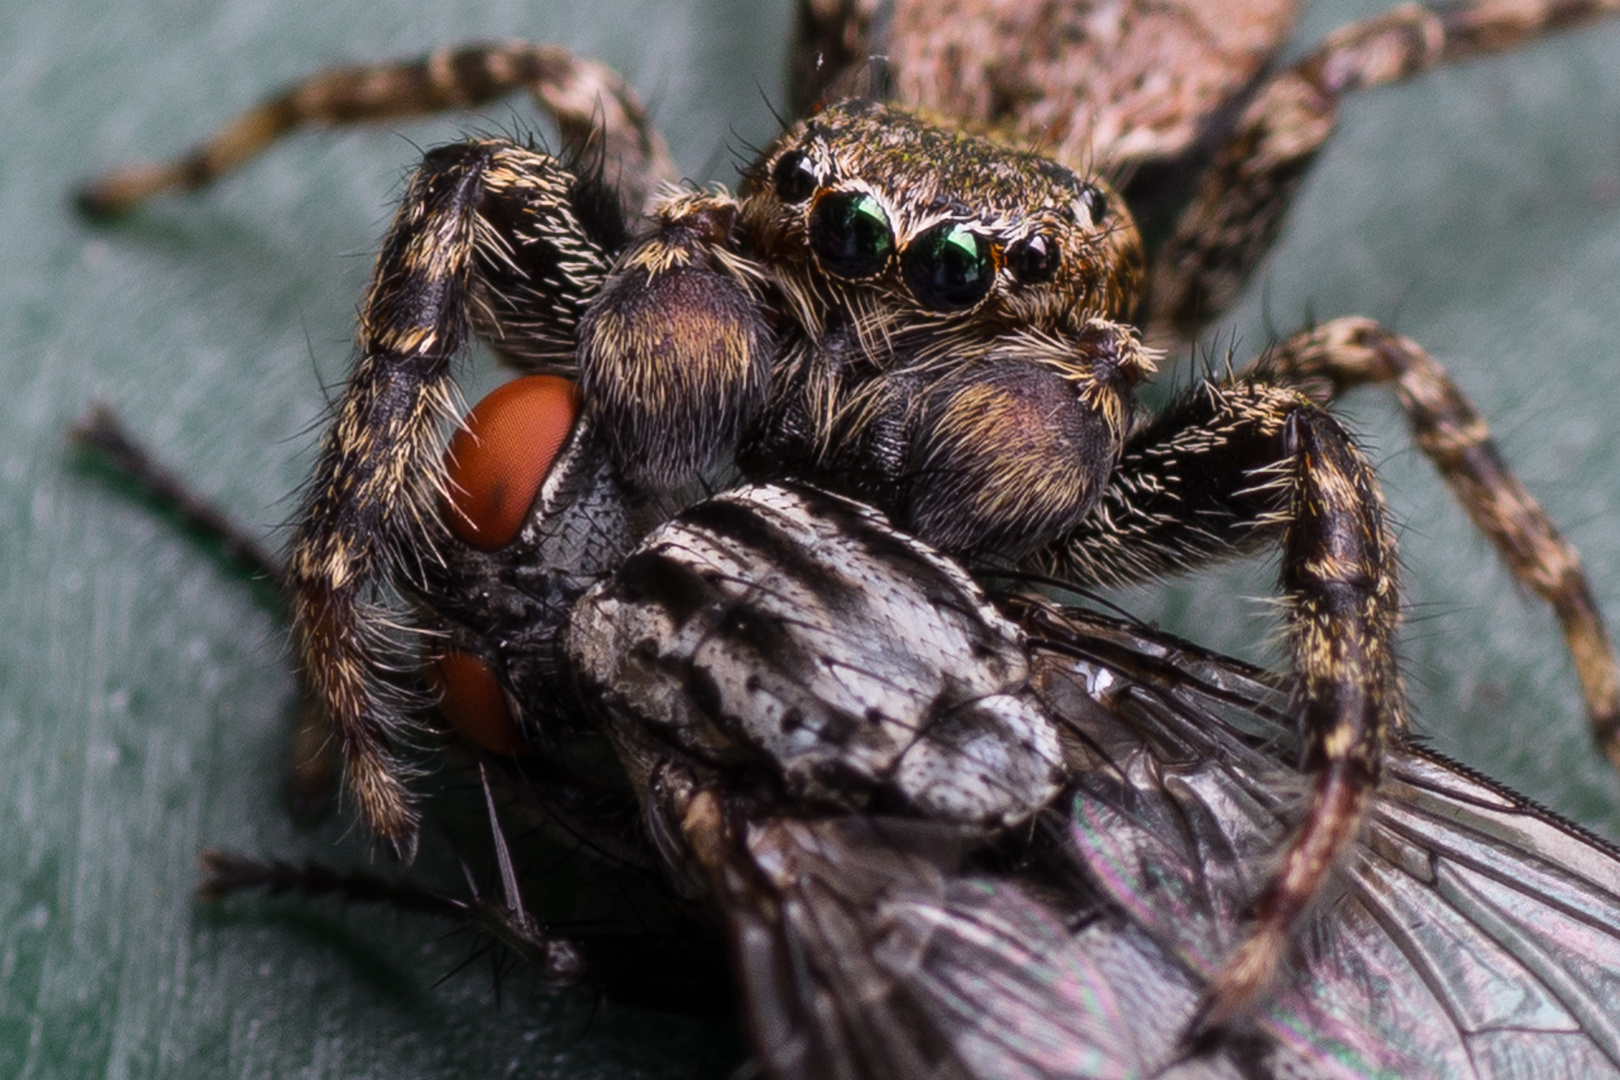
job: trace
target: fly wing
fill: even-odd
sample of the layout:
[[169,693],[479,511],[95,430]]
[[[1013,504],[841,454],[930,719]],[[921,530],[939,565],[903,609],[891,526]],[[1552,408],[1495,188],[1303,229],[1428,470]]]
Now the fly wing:
[[1000,1080],[1161,1077],[1176,1080],[1248,1077],[1345,1078],[1410,1075],[1413,1061],[1390,1054],[1359,1023],[1336,1020],[1310,997],[1248,1035],[1228,1037],[1199,1054],[1184,1053],[1179,1040],[1198,1002],[1203,979],[1130,914],[1073,885],[1059,887],[1024,868],[994,872],[965,863],[974,838],[935,823],[867,817],[772,819],[750,825],[744,857],[727,869],[722,896],[755,1039],[768,1074],[778,1078],[996,1078]]
[[[1291,980],[1260,1023],[1280,1039],[1301,1031],[1320,1038],[1324,1019],[1350,1026],[1352,1044],[1381,1044],[1404,1075],[1495,1078],[1620,1076],[1620,1029],[1611,1006],[1620,992],[1620,852],[1532,803],[1406,740],[1396,740],[1364,835],[1301,943]],[[1030,607],[1025,623],[1042,638],[1040,676],[1049,707],[1071,720],[1090,758],[1081,774],[1063,827],[1090,880],[1135,923],[1200,978],[1211,974],[1243,928],[1242,915],[1288,826],[1299,782],[1285,697],[1258,671],[1164,637],[1079,613]]]
[[745,862],[730,869],[724,899],[755,1039],[769,1074],[779,1078],[1004,1078],[1010,1080],[1163,1076],[1189,1079],[1244,1076],[1232,1054],[1175,1062],[1176,1021],[1194,1007],[1198,985],[1177,962],[1126,920],[1095,911],[1078,931],[1049,899],[1013,876],[968,872],[959,865],[964,846],[951,830],[928,823],[864,817],[819,820],[777,819],[751,825]]
[[[1620,1040],[1604,1009],[1620,985],[1620,853],[1536,807],[1397,738],[1365,831],[1303,934],[1288,978],[1254,1022],[1188,1052],[1183,1044],[1208,980],[1246,929],[1245,912],[1289,832],[1303,786],[1288,695],[1262,672],[1131,625],[1013,597],[992,608],[962,574],[864,509],[804,488],[769,486],[732,492],[676,519],[574,608],[571,625],[579,682],[636,707],[610,713],[613,735],[642,774],[643,809],[679,877],[704,876],[727,934],[764,1071],[777,1078],[1287,1078],[1620,1076]],[[951,815],[930,800],[969,765],[983,788],[1022,794],[1027,815]],[[848,788],[852,742],[903,711],[902,736],[859,786]],[[1030,786],[1007,764],[1039,731],[1068,786]],[[871,689],[915,668],[930,674],[915,710],[878,709]],[[980,711],[964,722],[957,707],[976,667],[1005,648],[1017,651],[1016,676],[964,694]],[[1045,726],[1002,725],[993,752],[963,753],[979,727],[1010,707],[1039,714]],[[895,782],[896,765],[918,746],[937,746],[943,765],[913,785]],[[772,685],[814,689],[793,710],[754,707],[747,695]],[[793,794],[784,765],[808,747],[821,755],[807,776],[827,782]],[[847,694],[846,724],[809,723],[810,705]],[[861,674],[821,690],[824,671]],[[942,636],[945,622],[971,632]],[[628,656],[658,663],[624,668]]]
[[1613,1006],[1620,997],[1620,857],[1612,848],[1524,800],[1442,759],[1411,751],[1394,761],[1363,851],[1349,870],[1356,902],[1367,914],[1356,938],[1368,942],[1361,952],[1405,960],[1456,1025],[1450,1034],[1436,1023],[1412,1032],[1459,1062],[1454,1075],[1498,1077],[1620,1076],[1620,1024]]

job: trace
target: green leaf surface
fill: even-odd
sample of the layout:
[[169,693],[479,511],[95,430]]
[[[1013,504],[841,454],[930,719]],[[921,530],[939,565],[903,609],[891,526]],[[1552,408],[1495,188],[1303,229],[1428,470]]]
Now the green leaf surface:
[[[113,162],[173,153],[265,92],[324,63],[416,53],[449,41],[516,36],[561,43],[614,64],[644,91],[689,176],[734,180],[734,162],[772,136],[789,13],[787,3],[607,1],[593,5],[337,0],[12,1],[0,9],[0,361],[7,375],[0,401],[0,596],[9,630],[0,641],[0,1077],[724,1077],[745,1053],[734,1026],[609,1008],[512,979],[499,1009],[480,967],[435,985],[466,953],[431,924],[327,904],[248,900],[208,909],[191,897],[202,846],[351,864],[365,853],[339,822],[304,832],[287,821],[279,789],[292,692],[280,620],[256,591],[66,448],[61,429],[95,396],[108,400],[207,493],[270,534],[290,515],[327,397],[347,363],[353,310],[394,194],[419,149],[469,129],[510,130],[533,123],[522,99],[466,117],[367,131],[302,135],[206,194],[165,200],[111,227],[76,219],[66,200],[71,185]],[[1620,41],[1613,24],[1369,94],[1351,104],[1265,274],[1209,344],[1245,355],[1310,318],[1370,314],[1419,339],[1449,366],[1493,423],[1513,464],[1581,548],[1601,604],[1620,607]],[[1394,408],[1372,394],[1350,413],[1376,450],[1402,530],[1410,610],[1402,648],[1421,727],[1444,749],[1607,833],[1620,837],[1620,783],[1590,750],[1571,673],[1550,616],[1518,593],[1409,443]],[[1268,636],[1268,567],[1127,596],[1131,609],[1210,645],[1251,655]],[[1384,5],[1341,0],[1311,7],[1296,46]]]

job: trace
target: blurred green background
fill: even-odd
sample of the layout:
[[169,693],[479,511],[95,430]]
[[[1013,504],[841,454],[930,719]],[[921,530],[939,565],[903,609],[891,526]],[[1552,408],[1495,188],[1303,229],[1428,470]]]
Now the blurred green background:
[[[419,52],[452,40],[515,36],[563,43],[616,65],[645,93],[689,176],[733,180],[736,156],[773,134],[789,3],[605,1],[590,7],[495,0],[224,0],[11,0],[0,12],[0,595],[8,627],[0,641],[0,1077],[723,1077],[743,1054],[732,1027],[602,1008],[513,979],[498,1012],[483,967],[434,985],[466,952],[432,925],[328,905],[244,901],[210,911],[192,900],[196,850],[207,845],[346,864],[364,855],[340,821],[306,832],[289,824],[278,797],[287,713],[293,702],[279,621],[238,578],[66,451],[60,430],[94,396],[110,400],[205,491],[268,532],[289,516],[326,397],[347,362],[353,307],[401,177],[421,148],[468,128],[509,128],[530,116],[520,98],[477,116],[376,131],[303,136],[202,197],[167,200],[112,228],[77,221],[64,199],[71,184],[113,161],[174,152],[266,91],[325,62]],[[1246,354],[1310,317],[1372,314],[1424,342],[1457,376],[1492,421],[1510,459],[1583,551],[1601,603],[1620,619],[1620,92],[1620,26],[1606,26],[1358,99],[1305,191],[1281,249],[1215,341]],[[1407,440],[1393,407],[1373,397],[1350,409],[1384,470],[1408,568],[1409,619],[1402,650],[1421,725],[1439,747],[1620,838],[1620,784],[1589,750],[1571,674],[1549,616],[1513,588]],[[1125,598],[1132,610],[1216,647],[1263,656],[1269,569],[1263,565]],[[1296,47],[1384,3],[1337,0],[1309,8]]]

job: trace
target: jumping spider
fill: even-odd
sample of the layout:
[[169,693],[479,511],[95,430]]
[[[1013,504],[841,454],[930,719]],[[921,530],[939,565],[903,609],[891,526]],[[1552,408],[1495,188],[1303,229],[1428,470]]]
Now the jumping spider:
[[[661,191],[673,169],[636,98],[613,73],[554,49],[518,44],[468,46],[411,62],[325,72],[263,104],[176,164],[113,173],[84,193],[90,210],[119,211],[165,188],[204,185],[291,128],[475,105],[521,87],[553,115],[570,149],[558,156],[507,139],[474,139],[431,150],[408,184],[361,308],[358,353],[302,510],[289,573],[303,667],[334,725],[360,812],[376,834],[408,858],[418,830],[404,768],[390,749],[415,723],[390,680],[395,620],[429,632],[425,667],[447,714],[488,748],[526,750],[582,721],[565,701],[575,678],[593,688],[648,815],[679,824],[694,847],[733,842],[722,820],[692,820],[718,769],[771,769],[770,797],[847,811],[881,803],[992,830],[1016,827],[1063,783],[1061,761],[1034,737],[1012,801],[944,803],[885,758],[868,773],[844,759],[800,772],[793,754],[806,737],[846,744],[795,714],[703,715],[703,687],[686,686],[700,719],[675,721],[666,700],[614,693],[632,681],[577,630],[561,655],[560,615],[656,521],[708,483],[796,478],[868,502],[917,538],[972,566],[1032,569],[1077,585],[1135,583],[1275,544],[1310,796],[1255,905],[1252,929],[1211,983],[1199,1023],[1212,1027],[1249,1016],[1271,986],[1294,929],[1361,826],[1388,737],[1408,724],[1393,642],[1400,613],[1395,546],[1372,469],[1327,405],[1346,389],[1371,382],[1395,389],[1418,441],[1517,577],[1552,605],[1564,628],[1599,744],[1620,763],[1620,696],[1612,650],[1573,551],[1501,462],[1477,413],[1417,344],[1365,319],[1340,319],[1292,335],[1249,365],[1206,380],[1151,419],[1137,415],[1131,391],[1156,366],[1153,348],[1197,334],[1254,270],[1346,94],[1614,11],[1612,1],[1404,7],[1344,29],[1300,61],[1265,71],[1293,17],[1286,1],[1011,9],[805,2],[795,99],[807,114],[758,157],[738,191]],[[485,401],[441,457],[455,358],[474,334],[528,377]],[[706,764],[685,787],[660,786],[658,745],[672,743]],[[1185,204],[1149,252],[1130,207]],[[896,105],[848,94],[869,80],[870,55],[885,54]],[[559,532],[553,510],[589,490],[587,522]],[[569,544],[566,574],[534,559]],[[968,63],[988,45],[1012,54]]]

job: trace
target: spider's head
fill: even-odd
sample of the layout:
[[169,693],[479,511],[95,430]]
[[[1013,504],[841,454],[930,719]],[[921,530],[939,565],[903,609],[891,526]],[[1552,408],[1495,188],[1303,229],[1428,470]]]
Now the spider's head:
[[994,335],[1013,329],[1055,334],[1079,331],[1090,318],[1125,319],[1137,301],[1143,265],[1141,238],[1127,209],[1103,179],[1082,176],[1041,156],[932,123],[919,113],[869,101],[849,101],[828,108],[788,131],[763,157],[746,185],[742,232],[757,259],[775,274],[784,293],[813,336],[844,314],[881,328],[935,325]]

